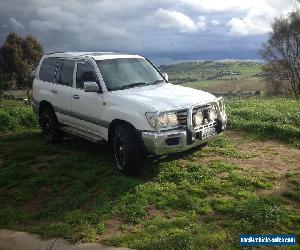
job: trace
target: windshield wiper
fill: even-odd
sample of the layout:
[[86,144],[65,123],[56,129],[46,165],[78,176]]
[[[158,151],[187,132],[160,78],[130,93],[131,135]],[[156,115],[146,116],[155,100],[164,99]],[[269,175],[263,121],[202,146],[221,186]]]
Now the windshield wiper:
[[156,80],[150,83],[150,85],[155,84],[161,83],[166,81],[164,80],[160,79],[162,80]]
[[140,86],[148,85],[150,83],[144,82],[136,82],[138,83],[133,83],[119,87],[111,89],[113,91],[118,90],[122,90],[135,87]]
[[110,89],[111,91],[122,90],[135,87],[141,86],[152,85],[157,84],[162,82],[166,82],[165,81],[161,79],[162,80],[156,80],[150,83],[148,82],[139,82],[133,83],[119,87],[114,88]]

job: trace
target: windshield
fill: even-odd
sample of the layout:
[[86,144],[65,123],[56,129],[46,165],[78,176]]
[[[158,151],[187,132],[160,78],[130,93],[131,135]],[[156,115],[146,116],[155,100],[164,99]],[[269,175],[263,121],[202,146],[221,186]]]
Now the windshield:
[[118,58],[120,59],[115,59],[101,60],[97,61],[97,64],[101,73],[107,89],[109,91],[124,89],[134,87],[147,85],[161,83],[165,82],[163,78],[160,74],[146,59],[142,58]]

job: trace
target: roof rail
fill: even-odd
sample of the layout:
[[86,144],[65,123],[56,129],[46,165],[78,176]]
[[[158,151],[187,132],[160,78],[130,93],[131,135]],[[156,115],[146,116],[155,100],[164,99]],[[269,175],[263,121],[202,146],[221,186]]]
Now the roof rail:
[[50,52],[45,54],[45,55],[49,55],[57,53],[66,53],[63,51],[53,51],[55,52]]

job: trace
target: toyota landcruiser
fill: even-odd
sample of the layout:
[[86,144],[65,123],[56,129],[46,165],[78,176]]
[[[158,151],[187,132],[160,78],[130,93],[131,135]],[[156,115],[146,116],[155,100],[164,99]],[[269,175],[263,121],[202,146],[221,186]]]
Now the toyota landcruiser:
[[184,151],[193,147],[202,145],[223,131],[227,121],[223,97],[218,98],[206,92],[172,84],[168,80],[168,75],[159,71],[148,59],[138,55],[121,54],[109,52],[69,52],[67,53],[53,53],[44,55],[37,69],[36,76],[33,83],[33,109],[39,117],[39,125],[47,141],[54,143],[60,141],[64,132],[80,136],[95,142],[106,141],[112,144],[117,168],[123,172],[127,172],[137,165],[140,157],[146,152],[152,154],[161,155]]

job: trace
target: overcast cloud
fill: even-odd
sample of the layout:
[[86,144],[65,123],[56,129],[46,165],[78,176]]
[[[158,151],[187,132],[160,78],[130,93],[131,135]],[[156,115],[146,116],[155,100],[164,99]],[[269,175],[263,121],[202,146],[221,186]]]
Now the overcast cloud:
[[47,52],[54,51],[123,51],[142,54],[154,59],[159,63],[168,62],[162,59],[224,59],[228,58],[245,59],[255,59],[259,58],[257,53],[270,30],[270,25],[275,17],[287,14],[295,5],[292,0],[161,0],[87,0],[83,1],[63,0],[1,0],[0,5],[0,42],[2,43],[9,32],[14,31],[22,35],[29,33],[33,34],[43,45]]

